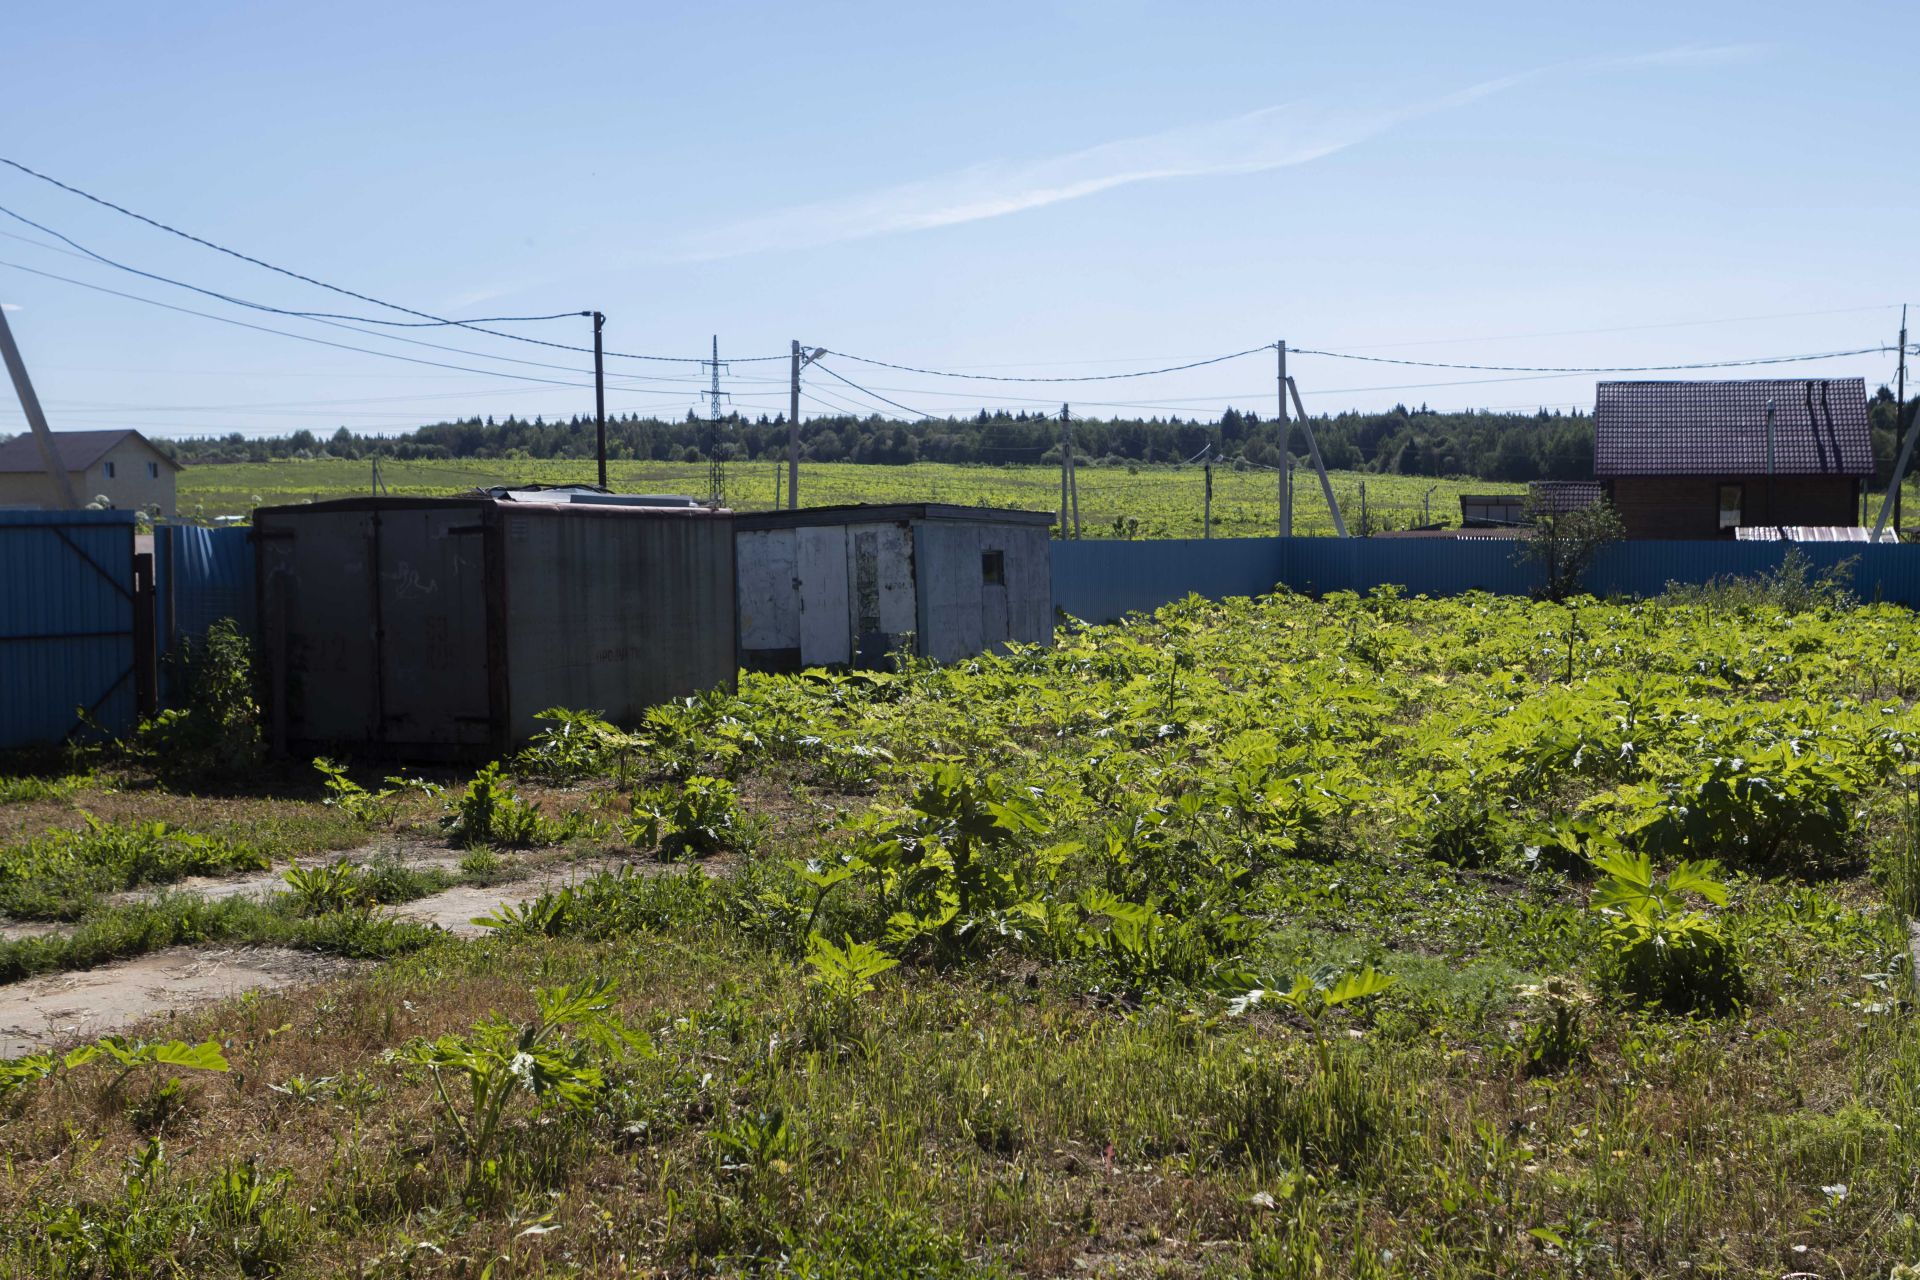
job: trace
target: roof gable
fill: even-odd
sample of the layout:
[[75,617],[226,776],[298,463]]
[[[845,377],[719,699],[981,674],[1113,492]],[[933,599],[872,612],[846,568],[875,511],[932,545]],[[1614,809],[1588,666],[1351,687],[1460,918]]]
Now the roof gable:
[[[129,438],[134,439],[157,459],[178,472],[182,466],[148,441],[140,432],[130,429],[50,432],[61,466],[68,472],[83,472]],[[44,461],[30,431],[0,444],[0,474],[44,472]]]
[[1771,474],[1793,476],[1868,476],[1874,467],[1863,378],[1831,379],[1765,379],[1726,381],[1614,381],[1597,383],[1594,419],[1596,476],[1689,475],[1756,476],[1769,474],[1768,409],[1773,406]]

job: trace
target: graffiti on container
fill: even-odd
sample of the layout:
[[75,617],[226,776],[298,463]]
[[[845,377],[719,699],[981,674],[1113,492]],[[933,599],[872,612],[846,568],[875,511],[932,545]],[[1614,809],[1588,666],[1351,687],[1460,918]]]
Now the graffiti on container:
[[398,562],[393,572],[381,575],[385,580],[392,584],[396,600],[402,601],[429,597],[437,592],[437,580],[425,578],[408,562],[403,560]]

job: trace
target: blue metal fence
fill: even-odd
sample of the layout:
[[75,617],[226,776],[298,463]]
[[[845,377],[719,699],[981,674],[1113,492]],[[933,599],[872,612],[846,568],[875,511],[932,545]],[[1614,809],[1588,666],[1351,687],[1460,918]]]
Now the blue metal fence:
[[48,511],[0,509],[0,748],[63,740],[88,717],[113,733],[130,729],[136,711],[133,552],[135,514],[116,511]]
[[[1111,621],[1131,611],[1147,611],[1193,592],[1212,598],[1264,593],[1277,584],[1312,595],[1396,585],[1411,595],[1446,596],[1479,589],[1501,594],[1528,594],[1540,585],[1540,570],[1519,560],[1512,540],[1271,538],[1222,540],[1053,542],[1053,591],[1056,608],[1090,621]],[[1920,545],[1871,545],[1860,543],[1772,543],[1698,540],[1621,542],[1603,549],[1585,581],[1595,595],[1645,597],[1660,594],[1670,582],[1697,583],[1731,575],[1750,576],[1779,568],[1789,550],[1797,547],[1816,574],[1847,565],[1850,588],[1862,601],[1896,603],[1920,609]]]
[[156,626],[161,653],[171,650],[180,638],[201,636],[217,621],[232,618],[246,635],[256,633],[254,550],[248,528],[211,529],[187,526],[159,526],[155,531]]
[[1073,616],[1092,622],[1112,622],[1129,612],[1151,610],[1194,593],[1211,598],[1269,593],[1279,580],[1280,538],[1193,540],[1059,540],[1051,543],[1054,606]]

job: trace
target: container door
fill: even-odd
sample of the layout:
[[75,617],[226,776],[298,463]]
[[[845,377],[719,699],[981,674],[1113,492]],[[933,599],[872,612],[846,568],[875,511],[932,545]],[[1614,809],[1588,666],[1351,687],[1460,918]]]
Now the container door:
[[800,638],[801,660],[804,666],[846,665],[852,660],[849,606],[847,537],[845,527],[798,528],[796,555],[800,602]]
[[378,549],[377,627],[379,664],[378,740],[398,746],[486,748],[495,737],[489,690],[484,537],[475,508],[388,510],[377,514],[372,537]]
[[1012,638],[1006,572],[1006,554],[1004,549],[987,547],[981,553],[981,642],[984,648],[1001,647]]

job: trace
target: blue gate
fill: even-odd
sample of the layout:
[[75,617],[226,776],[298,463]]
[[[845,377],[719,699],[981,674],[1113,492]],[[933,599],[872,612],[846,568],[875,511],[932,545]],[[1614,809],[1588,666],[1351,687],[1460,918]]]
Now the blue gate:
[[0,509],[0,748],[61,741],[90,719],[113,734],[130,731],[136,715],[136,644],[134,564],[135,513],[116,511],[49,511]]

